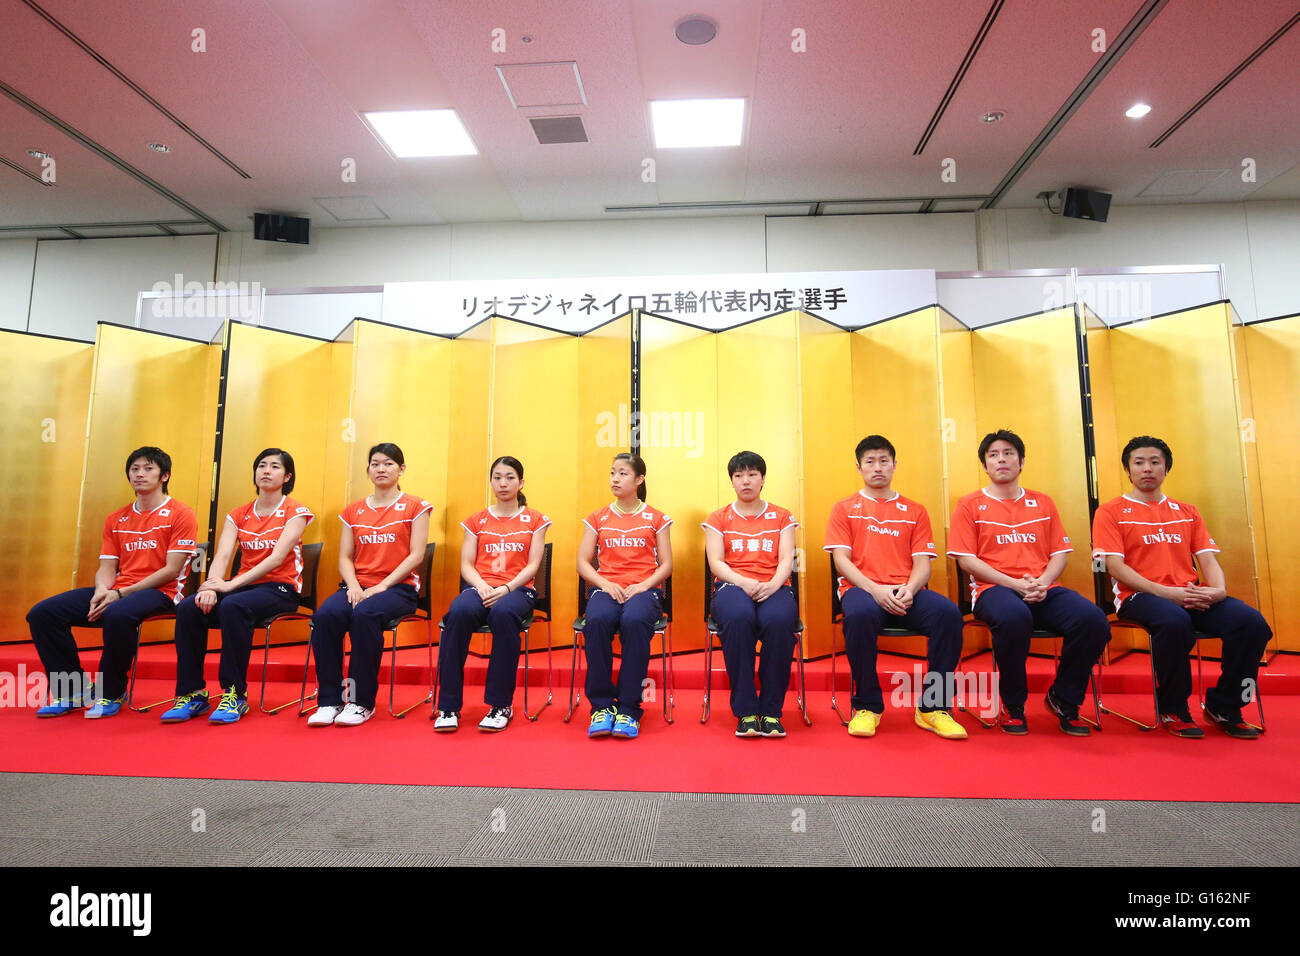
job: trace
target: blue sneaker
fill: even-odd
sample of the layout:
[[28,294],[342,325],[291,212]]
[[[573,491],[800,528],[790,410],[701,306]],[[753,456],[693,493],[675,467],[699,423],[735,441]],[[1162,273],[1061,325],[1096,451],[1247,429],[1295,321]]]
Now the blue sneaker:
[[183,722],[200,715],[208,710],[210,706],[208,695],[206,691],[199,691],[175,697],[172,708],[164,712],[160,718],[162,722]]
[[86,692],[84,696],[77,696],[56,698],[46,705],[37,710],[35,716],[39,718],[47,718],[64,716],[76,709],[88,706],[94,701],[93,690]]
[[588,733],[588,737],[597,737],[610,735],[615,723],[615,712],[608,707],[592,712]]
[[248,705],[245,697],[238,695],[235,689],[232,685],[223,695],[219,704],[209,718],[209,723],[224,724],[230,724],[238,721],[248,710]]
[[84,714],[85,718],[92,719],[115,716],[120,710],[125,698],[112,699],[100,698]]
[[621,738],[630,739],[636,738],[639,733],[639,721],[629,715],[619,714],[615,720],[614,726],[612,732],[612,736]]

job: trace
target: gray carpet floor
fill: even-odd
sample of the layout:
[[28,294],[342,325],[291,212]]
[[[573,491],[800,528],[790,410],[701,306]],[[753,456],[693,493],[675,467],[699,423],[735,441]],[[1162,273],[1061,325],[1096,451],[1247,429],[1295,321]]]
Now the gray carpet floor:
[[0,773],[0,865],[255,865],[260,866],[580,864],[646,865],[1035,866],[1086,865],[1300,865],[1300,804],[1242,804],[1117,801],[925,799],[572,791],[82,776]]

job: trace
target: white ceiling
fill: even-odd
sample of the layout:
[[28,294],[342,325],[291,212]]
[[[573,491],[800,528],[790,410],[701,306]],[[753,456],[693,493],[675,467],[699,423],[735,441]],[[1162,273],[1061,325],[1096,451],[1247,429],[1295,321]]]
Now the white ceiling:
[[[1115,204],[1300,198],[1300,26],[1296,0],[1070,0],[538,0],[94,0],[0,0],[0,235],[56,236],[247,230],[254,210],[308,216],[316,227],[681,215],[681,203],[738,203],[737,212],[780,214],[940,211],[1033,206],[1040,191],[1071,184],[1112,191]],[[740,148],[655,151],[646,105],[651,99],[724,96],[748,99],[745,139]],[[471,157],[394,160],[358,116],[366,110],[455,107],[481,152]],[[580,115],[588,143],[539,145],[529,117]],[[673,24],[687,14],[707,14],[720,24],[717,39],[700,48],[674,38]],[[544,69],[521,64],[576,64],[581,87],[577,105],[514,106],[501,74],[530,97],[575,102],[572,66]],[[1155,142],[1272,38],[1273,42],[1156,147]],[[56,160],[56,185],[46,186],[29,148],[48,151]],[[1122,115],[1138,99],[1154,107],[1141,121]],[[342,181],[344,160],[355,161],[357,182]],[[980,114],[1004,109],[1004,121],[983,125]],[[197,28],[205,32],[206,53],[190,49]],[[1096,30],[1105,31],[1107,53],[1094,51]],[[165,156],[147,149],[151,141],[174,147]],[[1253,162],[1255,181],[1242,181],[1245,160]],[[945,159],[956,172],[955,182],[941,179]],[[499,28],[506,50],[492,49]]]

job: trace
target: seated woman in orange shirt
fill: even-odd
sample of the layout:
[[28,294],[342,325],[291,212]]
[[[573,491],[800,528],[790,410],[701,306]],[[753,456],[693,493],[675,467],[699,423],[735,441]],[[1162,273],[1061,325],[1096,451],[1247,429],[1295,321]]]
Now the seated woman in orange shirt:
[[492,463],[489,480],[497,502],[466,519],[461,525],[465,532],[461,558],[461,576],[468,585],[452,602],[447,612],[439,649],[439,686],[435,732],[457,731],[463,700],[464,666],[474,630],[487,622],[493,633],[484,699],[490,710],[479,724],[480,731],[499,732],[507,728],[513,716],[512,703],[516,685],[521,629],[532,616],[536,595],[534,579],[543,557],[548,516],[527,506],[523,488],[523,465],[513,457],[501,456]]
[[[208,720],[213,724],[235,723],[247,712],[246,679],[255,622],[275,614],[295,611],[303,584],[301,536],[314,516],[308,507],[289,497],[296,480],[292,455],[279,448],[267,448],[255,458],[253,475],[258,495],[252,502],[233,509],[227,516],[209,572],[196,594],[177,605],[175,632],[177,659],[176,697],[172,708],[160,715],[163,722],[179,724],[207,711],[209,704],[202,668],[213,614],[220,625],[222,637],[218,680],[225,693]],[[238,547],[240,555],[240,572],[233,579],[223,580]]]
[[[394,443],[380,443],[369,449],[367,473],[375,489],[372,494],[347,506],[340,515],[342,526],[339,557],[340,587],[313,615],[312,641],[319,691],[318,707],[307,722],[309,727],[358,726],[374,716],[385,624],[415,611],[420,584],[418,572],[426,548],[432,504],[400,489],[399,480],[406,469],[402,450]],[[351,695],[345,701],[343,673],[343,638],[351,633],[349,672]]]
[[[588,737],[613,736],[628,739],[638,737],[642,696],[654,627],[662,612],[663,584],[671,575],[670,517],[649,507],[645,501],[645,462],[637,455],[622,453],[614,457],[610,473],[610,485],[615,501],[584,518],[585,528],[577,559],[578,574],[592,587],[586,610],[585,647],[588,669],[585,688],[592,710]],[[620,638],[622,657],[617,686],[613,679],[612,643],[616,630]],[[599,570],[591,563],[596,556]]]

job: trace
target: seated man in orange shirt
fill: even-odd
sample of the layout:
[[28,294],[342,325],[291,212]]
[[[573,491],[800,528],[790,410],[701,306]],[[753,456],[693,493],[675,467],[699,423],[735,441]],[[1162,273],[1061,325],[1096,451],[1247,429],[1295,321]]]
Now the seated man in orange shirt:
[[1206,693],[1204,714],[1230,736],[1246,740],[1258,737],[1260,731],[1242,722],[1242,703],[1253,699],[1259,663],[1272,631],[1258,610],[1226,594],[1225,576],[1214,555],[1219,551],[1195,506],[1166,497],[1161,489],[1172,464],[1172,453],[1165,441],[1147,435],[1131,438],[1121,454],[1133,490],[1100,506],[1093,519],[1093,552],[1104,557],[1113,582],[1118,618],[1139,623],[1150,632],[1161,726],[1176,736],[1199,739],[1204,733],[1192,720],[1186,703],[1192,689],[1190,658],[1197,630],[1222,638],[1222,670],[1219,682]]
[[1055,504],[1046,494],[1021,487],[1019,480],[1024,461],[1024,443],[1016,433],[1001,429],[985,436],[979,448],[979,458],[990,479],[990,485],[962,498],[955,509],[947,549],[970,577],[974,617],[989,625],[999,677],[999,690],[1007,711],[1002,718],[1002,731],[1019,735],[1028,733],[1024,710],[1027,693],[1026,663],[1032,631],[1038,626],[1064,635],[1056,678],[1045,696],[1048,709],[1058,718],[1063,733],[1085,737],[1091,730],[1078,714],[1092,669],[1111,637],[1107,617],[1094,602],[1057,583],[1072,549]]
[[[109,515],[105,521],[95,586],[75,589],[40,601],[26,616],[34,642],[51,683],[50,703],[36,711],[38,717],[58,717],[85,706],[87,719],[116,716],[127,691],[127,677],[137,649],[140,625],[145,618],[170,611],[181,599],[189,557],[196,549],[197,522],[193,510],[166,494],[172,467],[170,456],[155,446],[144,446],[129,453],[125,471],[137,500]],[[103,649],[100,661],[102,687],[70,687],[79,682],[80,663],[71,627],[85,627],[98,621],[103,625]]]

